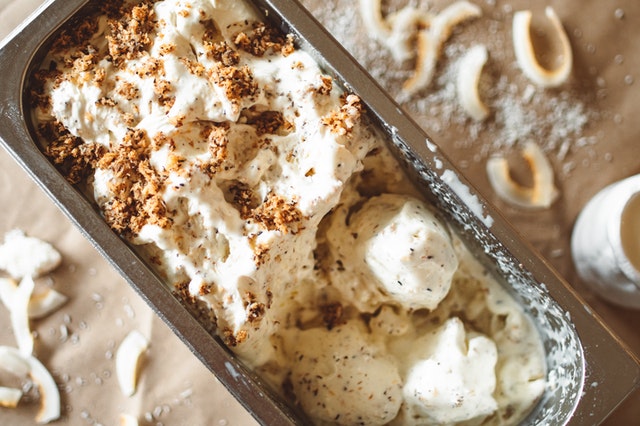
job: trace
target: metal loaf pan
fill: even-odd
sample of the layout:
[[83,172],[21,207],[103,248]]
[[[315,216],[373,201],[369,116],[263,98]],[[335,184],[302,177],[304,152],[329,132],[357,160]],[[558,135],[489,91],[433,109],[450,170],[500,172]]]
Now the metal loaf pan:
[[[283,30],[294,34],[299,45],[311,53],[346,89],[360,95],[372,118],[387,135],[391,146],[424,193],[482,262],[524,307],[533,318],[543,338],[547,357],[548,385],[542,399],[523,424],[573,425],[600,424],[640,383],[640,367],[637,360],[608,330],[574,291],[528,246],[491,205],[486,203],[429,138],[317,22],[296,0],[254,0],[259,12]],[[308,420],[274,393],[254,375],[177,300],[134,250],[108,227],[92,203],[64,179],[41,152],[36,142],[27,101],[29,75],[38,65],[52,36],[70,18],[87,13],[92,8],[89,0],[52,0],[44,5],[0,45],[0,73],[4,80],[0,88],[0,138],[4,147],[138,293],[259,422],[270,425],[307,424]]]

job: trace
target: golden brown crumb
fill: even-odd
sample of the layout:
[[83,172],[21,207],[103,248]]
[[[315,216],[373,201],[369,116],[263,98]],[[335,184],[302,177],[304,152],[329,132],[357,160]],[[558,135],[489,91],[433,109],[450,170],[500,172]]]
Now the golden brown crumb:
[[84,45],[92,38],[98,29],[98,21],[96,18],[88,19],[84,18],[75,22],[70,25],[65,26],[65,28],[56,38],[51,48],[52,52],[61,52],[73,47]]
[[205,74],[205,68],[200,62],[183,57],[180,60],[187,70],[192,74],[196,76],[201,77]]
[[294,52],[293,40],[292,36],[284,36],[278,30],[263,23],[255,23],[251,32],[240,32],[234,37],[234,42],[238,48],[247,52],[255,56],[260,56],[272,52],[279,52],[285,56]]
[[151,142],[151,150],[156,151],[167,144],[172,152],[175,148],[175,141],[164,133],[159,131],[153,138]]
[[114,196],[104,205],[104,215],[107,222],[115,231],[126,234],[137,234],[145,224],[154,224],[164,228],[171,226],[162,196],[166,175],[157,172],[151,165],[149,159],[149,154],[151,142],[144,131],[139,129],[131,129],[120,144],[115,146],[101,158],[97,165],[98,168],[108,170],[115,176],[108,186]]
[[170,81],[159,78],[155,78],[154,81],[154,92],[158,99],[159,104],[163,106],[167,112],[175,104],[175,96],[173,93],[173,86]]
[[156,76],[156,77],[165,75],[164,62],[159,59],[150,57],[133,71],[141,78],[145,77]]
[[229,141],[227,133],[229,126],[227,123],[215,123],[215,124],[208,126],[201,131],[201,134],[207,139],[209,152],[212,155],[210,160],[202,163],[200,167],[204,172],[212,176],[221,171],[229,168],[230,166],[227,162],[229,155],[228,147]]
[[106,77],[106,70],[103,68],[94,68],[94,74],[93,83],[99,87],[104,81]]
[[276,134],[281,129],[290,129],[292,126],[285,126],[285,121],[281,112],[277,111],[256,111],[254,107],[243,111],[241,116],[246,119],[246,123],[255,127],[257,136],[261,136],[267,134]]
[[228,136],[227,134],[229,125],[224,123],[211,126],[211,129],[207,138],[208,142],[208,149],[211,155],[211,160],[207,165],[213,173],[219,169],[228,157]]
[[108,97],[102,97],[96,101],[96,105],[101,106],[113,107],[117,106],[117,103],[112,99]]
[[359,97],[352,95],[348,95],[338,111],[334,111],[322,119],[322,123],[330,128],[331,132],[343,136],[349,134],[361,117],[362,108]]
[[297,207],[295,202],[286,200],[285,198],[272,192],[267,195],[267,199],[259,206],[251,211],[251,217],[257,222],[261,224],[268,230],[276,230],[286,234],[290,232],[295,234],[299,231],[298,227],[300,222],[304,217]]
[[159,50],[159,54],[162,55],[167,55],[175,51],[176,47],[175,43],[165,43],[160,46]]
[[224,41],[217,42],[213,43],[205,40],[204,45],[208,57],[216,61],[221,63],[226,66],[234,66],[238,64],[240,58],[238,52],[233,49]]
[[139,98],[140,91],[138,87],[132,83],[124,81],[120,84],[117,90],[117,93],[124,98],[129,101]]
[[49,94],[45,92],[45,89],[47,81],[54,81],[62,74],[54,68],[50,70],[44,69],[36,71],[31,78],[29,97],[30,103],[32,107],[39,107],[43,109],[47,109],[50,106],[51,102]]
[[283,56],[287,56],[291,54],[295,51],[294,38],[292,34],[288,34],[286,37],[286,43],[282,46],[281,51],[282,52]]
[[211,81],[225,90],[225,94],[228,99],[233,102],[238,102],[245,98],[253,96],[257,93],[258,85],[254,80],[253,75],[249,68],[245,66],[239,68],[231,66],[218,66],[213,68],[210,74]]
[[253,246],[254,258],[254,264],[258,267],[266,263],[270,259],[269,252],[269,245],[258,244],[258,245]]
[[248,335],[247,331],[243,329],[234,334],[233,331],[226,327],[223,331],[223,336],[225,344],[230,347],[234,347],[243,342],[247,339]]
[[123,113],[122,116],[123,122],[129,127],[134,127],[135,123],[136,125],[136,120],[135,116],[131,113]]
[[54,121],[41,124],[38,130],[41,137],[49,142],[44,151],[45,155],[51,159],[70,183],[75,184],[81,182],[89,176],[93,174],[97,163],[107,150],[99,144],[87,144],[82,140],[72,135],[61,123]]
[[346,323],[344,316],[344,310],[342,304],[338,302],[334,302],[321,306],[320,308],[323,315],[323,321],[328,330],[330,330],[335,327],[342,324]]
[[138,58],[151,44],[151,40],[150,33],[155,29],[154,12],[150,4],[146,3],[142,3],[132,7],[130,11],[125,12],[120,19],[109,19],[108,23],[110,32],[106,35],[110,55],[115,65],[120,67],[125,60]]
[[238,182],[231,185],[228,190],[231,196],[229,202],[239,211],[241,218],[246,219],[251,218],[251,213],[257,204],[252,190],[246,185],[240,182]]
[[317,89],[317,93],[321,95],[326,95],[330,94],[331,91],[333,86],[333,80],[331,77],[322,75],[321,78],[321,84],[319,88]]
[[78,74],[84,72],[91,70],[95,66],[98,61],[98,57],[97,53],[92,49],[87,53],[83,53],[78,57],[74,59],[72,67],[74,72]]
[[244,296],[246,306],[247,316],[248,322],[249,322],[255,325],[257,323],[261,320],[266,310],[265,304],[257,301],[257,297],[253,293],[249,292],[245,292],[245,298]]

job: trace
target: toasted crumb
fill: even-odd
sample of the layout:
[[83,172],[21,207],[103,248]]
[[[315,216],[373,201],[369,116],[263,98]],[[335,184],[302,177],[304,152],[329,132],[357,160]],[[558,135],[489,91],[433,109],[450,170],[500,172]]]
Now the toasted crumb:
[[259,267],[269,261],[270,256],[269,253],[269,247],[266,245],[259,244],[254,246],[253,245],[254,259],[255,265]]
[[328,76],[323,75],[320,77],[321,81],[321,85],[317,88],[317,93],[321,95],[329,95],[333,87],[333,80],[332,78]]
[[52,121],[40,125],[38,130],[43,139],[50,141],[44,150],[45,155],[50,158],[63,174],[68,181],[73,184],[79,183],[93,174],[97,163],[107,151],[101,145],[95,144],[87,144],[82,140],[74,136],[60,123],[56,121]]
[[321,306],[321,311],[323,315],[323,321],[326,327],[330,330],[335,327],[342,324],[347,323],[343,315],[344,311],[342,304],[338,302],[334,302]]
[[176,43],[165,43],[160,46],[159,50],[159,54],[163,56],[168,55],[175,51],[176,47]]
[[259,303],[255,294],[250,292],[245,292],[245,296],[244,298],[246,306],[247,313],[247,317],[249,322],[255,324],[259,322],[262,318],[265,312],[266,307],[264,303]]
[[225,328],[226,329],[222,332],[225,344],[230,347],[234,347],[243,342],[247,339],[248,335],[247,331],[243,329],[234,334],[232,330]]
[[287,55],[293,52],[293,38],[289,36],[284,36],[274,28],[266,26],[264,23],[255,23],[253,29],[249,33],[241,32],[236,35],[234,42],[238,48],[247,52],[255,56],[262,56],[269,52],[276,52],[280,51],[283,55]]
[[80,20],[74,25],[67,26],[59,36],[55,40],[51,49],[55,52],[61,52],[73,47],[86,44],[94,35],[98,29],[98,23],[97,19],[85,19]]
[[254,80],[253,75],[249,68],[245,66],[240,68],[232,66],[219,66],[213,68],[210,73],[210,78],[213,83],[221,87],[225,90],[225,95],[232,101],[238,102],[244,98],[253,96],[257,93],[258,85]]
[[139,77],[149,77],[153,76],[158,77],[165,77],[164,63],[161,59],[149,57],[141,65],[137,67],[134,71]]
[[238,52],[229,46],[225,41],[217,42],[213,43],[208,41],[204,44],[208,57],[220,63],[225,66],[236,66],[239,62],[239,56]]
[[116,66],[121,66],[125,60],[138,58],[151,44],[151,39],[150,34],[155,28],[154,13],[153,9],[149,3],[141,3],[122,15],[119,20],[111,19],[108,21],[110,33],[106,36],[108,42],[109,52],[113,61]]
[[130,101],[136,99],[140,96],[140,90],[137,86],[130,82],[121,82],[116,92],[121,96],[123,96],[126,100]]
[[329,127],[332,132],[341,135],[345,135],[351,132],[352,128],[357,124],[361,116],[362,108],[359,97],[353,95],[349,95],[339,110],[331,113],[322,119],[323,124]]
[[[47,81],[56,81],[61,74],[59,70],[52,68],[51,70],[47,69],[42,69],[35,72],[31,79],[29,98],[31,106],[40,108],[45,110],[49,108],[51,104],[50,95],[45,90]],[[52,67],[56,64],[52,63]]]
[[228,129],[224,126],[214,126],[210,133],[208,138],[209,146],[209,151],[212,155],[214,164],[213,163],[214,167],[219,167],[228,157],[228,147],[227,149],[228,142],[227,131]]
[[180,58],[180,60],[186,68],[190,73],[196,76],[201,77],[205,75],[206,68],[200,62],[186,58]]
[[104,208],[105,219],[114,230],[126,234],[137,234],[145,224],[154,224],[164,228],[171,226],[171,221],[167,216],[166,206],[161,196],[166,178],[166,174],[157,172],[150,164],[149,157],[151,142],[144,131],[139,129],[132,129],[127,134],[122,142],[102,157],[96,167],[111,171],[115,177],[114,182],[110,184],[110,189],[113,193],[113,197]]
[[154,91],[158,99],[158,102],[164,107],[166,111],[170,110],[175,102],[175,98],[173,86],[171,82],[164,79],[156,78],[154,81]]
[[285,120],[281,112],[277,111],[257,111],[253,108],[248,110],[243,111],[243,115],[246,119],[247,124],[253,125],[256,129],[256,133],[258,136],[262,136],[266,134],[276,134],[281,129],[289,127],[285,125]]
[[298,225],[304,216],[298,209],[295,202],[287,200],[283,197],[274,193],[270,193],[265,201],[251,212],[251,216],[256,222],[260,223],[269,230],[276,230],[286,234],[290,232],[295,234],[298,230]]

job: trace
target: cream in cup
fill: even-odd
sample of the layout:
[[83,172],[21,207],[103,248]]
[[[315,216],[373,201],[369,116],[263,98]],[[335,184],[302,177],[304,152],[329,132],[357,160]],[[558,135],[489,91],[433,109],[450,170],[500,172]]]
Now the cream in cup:
[[605,300],[624,307],[640,309],[640,175],[635,175],[607,186],[595,195],[586,205],[579,215],[573,230],[571,245],[573,260],[579,275],[589,287]]

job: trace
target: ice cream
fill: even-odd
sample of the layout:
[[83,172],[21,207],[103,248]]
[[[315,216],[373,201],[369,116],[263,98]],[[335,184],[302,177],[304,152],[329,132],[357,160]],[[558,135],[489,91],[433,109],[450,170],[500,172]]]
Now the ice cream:
[[448,293],[453,275],[458,266],[458,260],[453,249],[451,239],[447,230],[423,202],[395,194],[383,194],[367,200],[357,211],[350,213],[344,204],[332,215],[333,226],[328,233],[332,253],[342,263],[342,268],[331,268],[332,281],[347,300],[351,300],[361,310],[375,310],[381,302],[396,302],[409,309],[434,309]]
[[[62,33],[33,81],[32,97],[45,152],[70,181],[87,190],[112,228],[136,245],[178,296],[208,316],[211,327],[237,355],[318,421],[343,424],[445,424],[472,421],[500,424],[522,418],[543,391],[545,371],[544,352],[534,326],[520,308],[480,266],[406,178],[385,145],[385,137],[369,123],[357,96],[344,93],[307,53],[294,47],[292,39],[261,23],[252,8],[240,1],[163,1],[104,6],[103,15]],[[518,375],[511,375],[510,365],[522,365]]]

